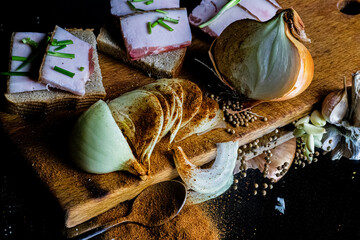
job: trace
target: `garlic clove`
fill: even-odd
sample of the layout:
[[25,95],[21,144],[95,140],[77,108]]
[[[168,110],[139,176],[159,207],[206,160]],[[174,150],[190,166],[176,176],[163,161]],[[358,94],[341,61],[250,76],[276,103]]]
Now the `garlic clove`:
[[305,151],[304,153],[308,160],[312,161],[313,159],[312,155],[310,155],[314,152],[311,152],[306,146]]
[[345,78],[344,80],[344,89],[340,91],[338,91],[332,92],[327,95],[323,101],[322,106],[321,112],[328,123],[335,124],[340,123],[345,117],[347,113],[349,106],[348,101],[348,97]]
[[309,151],[309,152],[314,153],[315,149],[314,136],[311,134],[306,134],[304,135],[306,147]]
[[295,128],[293,134],[296,138],[303,136],[305,134],[305,130],[299,128]]
[[304,122],[303,128],[307,134],[324,134],[326,132],[325,128],[317,126],[311,125],[313,124],[305,123]]
[[303,124],[305,123],[309,123],[310,119],[310,118],[308,115],[300,119],[295,123],[295,127],[299,128],[303,128]]
[[314,143],[315,147],[320,148],[322,147],[322,144],[321,139],[315,138],[314,136]]
[[316,126],[325,126],[326,124],[326,120],[323,116],[319,110],[314,110],[311,115],[310,118],[312,124]]

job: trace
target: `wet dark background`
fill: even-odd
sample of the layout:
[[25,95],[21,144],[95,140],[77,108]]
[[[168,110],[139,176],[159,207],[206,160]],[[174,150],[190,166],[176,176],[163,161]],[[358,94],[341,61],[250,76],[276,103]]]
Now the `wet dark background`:
[[[274,184],[274,189],[268,190],[266,196],[252,194],[255,182],[261,184],[264,180],[259,172],[254,170],[249,170],[246,179],[239,179],[236,191],[233,186],[228,193],[210,203],[213,207],[213,214],[219,217],[219,228],[226,230],[225,239],[360,239],[360,166],[359,162],[342,159],[338,161],[332,161],[325,155],[318,162],[295,170],[293,166],[279,183]],[[0,130],[1,151],[0,164],[0,239],[63,239],[61,235],[61,215],[53,204],[53,200],[39,182],[32,176],[29,168],[25,165],[24,161],[4,133]],[[0,20],[0,71],[7,71],[7,60],[9,49],[9,38],[12,31],[34,31],[47,32],[52,30],[56,24],[62,27],[94,28],[96,33],[101,26],[107,21],[110,8],[109,1],[103,0],[43,1],[39,0],[27,1],[2,1]],[[285,200],[285,214],[275,211],[278,196]],[[0,82],[2,92],[5,84],[3,77]]]

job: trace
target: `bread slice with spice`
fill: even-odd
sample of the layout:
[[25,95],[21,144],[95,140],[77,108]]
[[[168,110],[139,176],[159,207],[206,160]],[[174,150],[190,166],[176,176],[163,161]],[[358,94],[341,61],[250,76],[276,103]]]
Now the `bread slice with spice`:
[[186,51],[186,47],[181,48],[176,50],[166,52],[154,55],[147,56],[136,60],[129,60],[119,28],[115,26],[115,24],[111,22],[106,23],[100,30],[100,32],[97,38],[97,42],[99,51],[101,51],[114,57],[129,65],[139,69],[151,76],[155,78],[169,78],[173,77],[178,76],[182,67],[185,57]]
[[[91,55],[89,55],[89,61],[91,58],[91,64],[93,68],[92,72],[85,84],[85,92],[83,96],[74,94],[70,92],[52,88],[47,85],[47,89],[43,89],[31,91],[22,91],[24,92],[10,91],[9,87],[11,83],[11,76],[8,77],[8,86],[7,93],[5,93],[5,106],[8,112],[16,114],[29,115],[51,112],[51,111],[68,109],[75,110],[79,110],[87,108],[98,100],[104,98],[106,94],[102,81],[102,76],[96,49],[96,38],[92,29],[68,29],[66,30],[76,37],[89,44],[93,50]],[[17,33],[14,33],[11,42],[11,46],[17,43],[13,40]],[[9,55],[13,56],[13,49]]]

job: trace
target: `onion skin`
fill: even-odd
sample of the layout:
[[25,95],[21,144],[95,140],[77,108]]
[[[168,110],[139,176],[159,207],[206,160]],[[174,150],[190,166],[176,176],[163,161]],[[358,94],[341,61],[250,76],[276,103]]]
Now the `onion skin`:
[[[251,99],[263,101],[283,101],[297,96],[307,89],[313,79],[314,71],[314,63],[310,53],[307,49],[300,41],[309,42],[304,31],[304,24],[294,9],[290,8],[278,12],[276,16],[270,20],[263,23],[247,19],[234,22],[225,29],[218,39],[215,40],[211,46],[209,53],[210,58],[221,81],[231,89],[235,90]],[[260,36],[270,36],[271,31],[283,32],[284,35],[277,35],[273,40],[273,44],[278,44],[283,52],[279,51],[275,53],[276,47],[270,51],[270,55],[263,57],[262,53],[269,54],[266,47],[271,43],[272,38],[265,40],[258,40]],[[274,77],[273,68],[277,68],[280,77]],[[257,45],[252,45],[248,46],[249,41],[258,41]],[[263,73],[259,77],[256,73],[260,73],[260,69]],[[282,63],[287,64],[283,67],[278,67]],[[268,91],[270,85],[273,91]],[[275,64],[269,62],[275,60]]]
[[[298,40],[300,38],[304,41],[309,42],[310,40],[301,36],[301,34],[295,34],[295,32],[302,32],[304,28],[304,25],[301,19],[295,10],[287,12],[291,14],[295,15],[291,18],[295,18],[294,24],[294,28],[291,26],[291,21],[286,25],[286,29],[285,33],[286,35],[294,45],[297,48],[300,59],[300,66],[298,76],[295,84],[288,94],[286,94],[282,97],[277,99],[273,99],[272,101],[280,101],[289,99],[297,96],[307,89],[311,83],[313,78],[314,72],[314,63],[311,55],[307,48],[293,36],[297,36]],[[294,31],[294,29],[299,29],[298,31]]]

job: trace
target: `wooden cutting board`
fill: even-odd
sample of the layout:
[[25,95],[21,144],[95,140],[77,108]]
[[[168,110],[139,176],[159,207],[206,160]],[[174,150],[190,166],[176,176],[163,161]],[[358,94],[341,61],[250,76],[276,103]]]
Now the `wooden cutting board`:
[[[123,201],[133,198],[145,187],[159,181],[175,178],[177,174],[170,154],[165,144],[159,144],[154,151],[152,158],[152,177],[145,181],[141,181],[135,177],[123,172],[117,172],[101,175],[88,174],[78,170],[70,163],[66,150],[68,132],[78,114],[59,113],[31,119],[7,114],[1,110],[0,119],[3,128],[17,146],[35,173],[49,190],[64,211],[64,222],[67,227],[73,227],[106,211]],[[338,10],[337,5],[338,0],[310,0],[306,1],[298,0],[280,1],[283,7],[295,7],[305,24],[308,36],[312,39],[312,43],[307,45],[313,57],[315,65],[315,72],[314,79],[308,90],[296,98],[282,102],[264,103],[254,108],[253,112],[268,117],[268,122],[256,121],[248,127],[238,127],[235,134],[229,134],[223,129],[218,129],[201,136],[193,136],[179,143],[194,163],[201,165],[211,160],[215,155],[217,142],[236,140],[242,145],[256,139],[309,113],[316,103],[322,100],[327,93],[341,88],[344,76],[350,81],[352,73],[360,68],[360,15],[354,16],[345,15]],[[100,64],[108,99],[112,99],[125,92],[155,80],[137,70],[133,69],[110,57],[100,53]],[[194,61],[195,57],[204,59],[210,43],[209,39],[196,32],[192,46],[188,50],[186,61],[181,76],[203,84],[212,76],[203,68]]]

